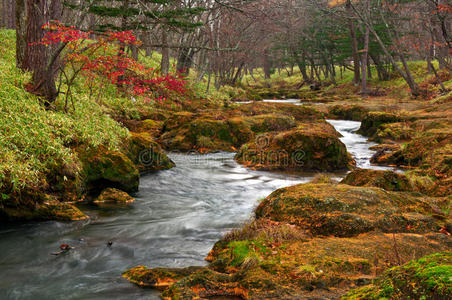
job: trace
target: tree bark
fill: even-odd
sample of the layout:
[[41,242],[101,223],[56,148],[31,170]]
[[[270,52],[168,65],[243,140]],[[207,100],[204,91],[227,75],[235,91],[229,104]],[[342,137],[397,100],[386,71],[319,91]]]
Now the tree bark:
[[[368,93],[367,84],[367,70],[369,46],[369,26],[365,25],[364,46],[363,52],[362,55],[362,61],[361,65],[362,69],[361,71],[362,75],[361,86],[361,92],[362,94],[366,94]],[[366,13],[369,17],[370,12],[369,11],[370,5],[369,0],[367,0],[366,3]]]
[[[418,85],[414,81],[408,68],[404,58],[401,54],[400,56],[404,65],[405,71],[408,73],[404,73],[398,65],[393,56],[389,51],[386,46],[383,42],[378,34],[370,23],[368,19],[363,17],[355,8],[354,10],[355,12],[361,20],[369,29],[375,38],[385,54],[392,64],[393,68],[398,72],[400,76],[402,76],[409,86],[413,96],[417,96],[420,94]],[[386,27],[388,25],[385,23]]]
[[264,59],[263,66],[265,79],[269,79],[271,76],[271,70],[269,58],[268,51],[266,48],[264,51]]
[[26,37],[27,29],[27,9],[26,0],[17,0],[16,3],[16,62],[16,67],[26,71],[25,65],[23,65],[25,57],[27,46],[27,35]]
[[161,67],[161,71],[162,75],[167,75],[169,71],[169,67],[170,63],[169,58],[169,49],[167,46],[168,42],[167,41],[167,34],[166,30],[162,28],[162,50]]
[[352,52],[354,64],[354,84],[358,85],[360,80],[359,60],[358,45],[356,31],[354,21],[350,18],[353,14],[351,4],[351,0],[347,0],[346,7],[349,17],[348,23],[349,23],[350,36],[351,40]]
[[26,7],[27,12],[25,42],[25,51],[21,65],[23,70],[32,71],[32,82],[29,91],[43,98],[47,104],[54,102],[58,94],[55,83],[55,62],[49,65],[50,51],[52,51],[52,47],[46,47],[38,43],[45,34],[41,27],[50,20],[60,18],[62,10],[61,2],[58,0],[27,0]]

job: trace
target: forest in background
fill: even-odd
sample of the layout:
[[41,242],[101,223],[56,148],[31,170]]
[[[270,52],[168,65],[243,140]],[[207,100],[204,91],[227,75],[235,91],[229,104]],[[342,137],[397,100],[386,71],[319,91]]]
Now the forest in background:
[[425,95],[429,92],[419,85],[409,66],[409,61],[424,61],[429,73],[435,76],[443,93],[447,90],[443,82],[449,79],[451,71],[451,26],[452,7],[450,1],[444,0],[384,1],[379,0],[353,1],[270,0],[230,1],[173,1],[169,0],[135,1],[131,0],[111,1],[84,0],[80,1],[19,1],[3,0],[0,9],[2,16],[0,26],[18,30],[17,64],[24,69],[33,69],[29,62],[23,60],[31,50],[30,42],[35,42],[43,36],[40,26],[51,20],[57,20],[86,32],[101,33],[109,30],[132,31],[142,43],[124,48],[132,58],[138,59],[140,51],[144,57],[152,57],[157,52],[159,56],[159,68],[165,76],[172,67],[175,71],[187,74],[193,69],[196,74],[192,77],[195,82],[205,81],[207,92],[212,86],[218,89],[226,85],[239,85],[246,76],[255,79],[261,71],[266,80],[276,72],[286,72],[289,77],[297,71],[298,85],[317,85],[324,80],[333,85],[342,77],[344,72],[353,72],[353,83],[360,86],[360,92],[364,94],[379,93],[368,86],[368,78],[376,77],[380,81],[388,81],[394,75],[403,79],[414,96]]

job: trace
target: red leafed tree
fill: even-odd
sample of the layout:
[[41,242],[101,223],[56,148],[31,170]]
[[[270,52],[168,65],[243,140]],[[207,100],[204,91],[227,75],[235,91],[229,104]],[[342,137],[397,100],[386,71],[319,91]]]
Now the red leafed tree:
[[[84,32],[73,27],[67,27],[56,21],[51,21],[42,26],[46,33],[40,41],[32,44],[32,46],[51,47],[58,45],[65,45],[65,49],[60,56],[58,65],[60,74],[60,80],[65,83],[66,110],[68,101],[72,99],[71,88],[77,76],[85,76],[88,87],[92,93],[96,88],[101,94],[104,84],[114,84],[123,94],[134,96],[142,96],[149,101],[153,100],[162,101],[172,93],[182,94],[185,90],[185,82],[182,75],[170,75],[160,76],[159,71],[140,64],[126,55],[122,49],[127,45],[136,45],[140,43],[131,31],[115,32],[108,32],[102,35],[89,32]],[[62,91],[56,90],[57,95]]]

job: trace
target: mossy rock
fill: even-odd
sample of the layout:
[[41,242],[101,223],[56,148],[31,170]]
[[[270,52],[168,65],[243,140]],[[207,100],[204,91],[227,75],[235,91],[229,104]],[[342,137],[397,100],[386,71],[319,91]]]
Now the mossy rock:
[[450,203],[441,199],[416,196],[415,194],[385,191],[379,188],[367,187],[354,187],[346,185],[312,184],[302,184],[278,190],[274,192],[261,203],[256,210],[256,217],[261,218],[268,218],[275,221],[283,221],[301,227],[315,235],[346,237],[372,231],[393,232],[409,232],[413,233],[436,232],[443,226],[448,218],[446,214],[440,212],[433,217],[432,213],[442,206],[447,212]]
[[137,130],[132,130],[130,131],[140,132],[144,132],[149,134],[154,138],[155,138],[159,137],[162,131],[164,122],[162,121],[154,120],[150,119],[146,119],[141,121],[140,121],[136,129]]
[[330,107],[328,111],[328,115],[330,118],[347,120],[360,121],[364,119],[367,115],[368,111],[365,107],[357,105],[335,105],[331,107]]
[[316,120],[323,119],[323,114],[311,107],[292,105],[294,104],[280,103],[256,102],[245,104],[241,105],[237,110],[237,112],[245,116],[253,116],[267,114],[277,114],[282,115],[289,116],[293,117],[296,121],[311,120]]
[[127,149],[129,156],[138,168],[140,172],[144,172],[169,169],[175,166],[174,162],[169,159],[165,152],[158,143],[154,141],[150,134],[146,133],[136,133],[132,132],[129,141]]
[[43,221],[47,220],[66,221],[78,221],[90,218],[72,204],[58,201],[53,196],[42,194],[42,199],[36,202],[33,207],[26,207],[22,206],[14,207],[5,207],[7,206],[0,207],[0,219],[8,221]]
[[184,125],[188,123],[193,119],[194,119],[196,115],[194,113],[190,112],[179,112],[172,114],[169,118],[165,120],[162,130],[166,132],[179,128]]
[[360,134],[371,137],[377,132],[381,125],[390,123],[394,123],[403,121],[403,118],[399,115],[391,113],[381,112],[370,112],[362,121],[360,129],[358,131]]
[[122,276],[131,282],[136,284],[142,287],[149,287],[160,288],[167,287],[189,275],[202,269],[203,267],[174,268],[156,268],[150,269],[144,266],[137,266],[124,272]]
[[77,152],[82,163],[82,175],[87,187],[88,191],[100,191],[108,187],[116,187],[127,192],[135,192],[138,190],[139,180],[139,172],[134,163],[124,154],[118,151],[109,150],[103,146],[99,146],[96,148],[91,148],[81,147],[77,148]]
[[242,146],[235,157],[238,162],[246,166],[261,169],[321,170],[326,171],[346,169],[352,166],[355,163],[348,153],[345,146],[339,139],[339,135],[329,123],[323,122],[299,123],[297,128],[287,131],[279,132],[273,132],[259,136],[253,141]]
[[391,171],[378,170],[362,169],[357,169],[348,174],[340,183],[355,186],[370,186],[379,187],[389,191],[412,191],[413,189],[407,177],[403,174],[398,173]]
[[452,252],[448,251],[429,255],[420,259],[411,261],[401,266],[390,269],[380,276],[373,284],[351,291],[340,299],[344,300],[361,299],[365,300],[390,299],[434,299],[441,300],[452,299]]
[[251,128],[250,121],[240,115],[239,117],[233,117],[228,119],[228,123],[232,137],[232,142],[235,147],[239,147],[244,144],[254,139],[255,134]]
[[185,123],[181,122],[178,127],[173,128],[171,125],[172,130],[164,133],[161,137],[162,144],[168,149],[171,150],[187,151],[196,150],[202,152],[229,151],[234,151],[233,145],[235,140],[231,134],[229,125],[226,120],[218,120],[211,116],[205,115],[201,115],[196,117],[192,117]]
[[372,138],[373,141],[382,142],[387,140],[394,141],[399,141],[397,142],[411,140],[415,135],[415,130],[409,126],[409,124],[405,122],[395,122],[397,123],[382,124]]
[[[70,203],[65,202],[68,198],[72,198],[72,188],[68,190],[69,196],[65,196],[53,195],[53,191],[46,180],[42,178],[39,186],[28,186],[20,190],[13,189],[8,179],[4,178],[2,183],[0,179],[0,221],[12,222],[19,221],[59,220],[61,221],[82,220],[89,218],[76,207]],[[79,200],[78,196],[74,196],[75,200]]]
[[248,290],[241,286],[236,277],[237,276],[217,272],[208,268],[203,268],[198,271],[191,274],[176,282],[164,291],[161,296],[164,299],[206,299],[218,297],[233,297],[241,299],[248,299]]
[[94,203],[99,205],[108,204],[117,204],[121,205],[133,203],[135,199],[125,192],[114,188],[108,188],[103,190],[99,196],[94,200]]
[[[449,248],[452,242],[451,238],[438,234],[426,235],[403,233],[392,234],[376,233],[368,233],[349,238],[327,237],[314,238],[307,241],[301,241],[290,236],[285,236],[280,222],[267,222],[264,228],[258,225],[245,228],[243,233],[226,237],[216,245],[211,255],[211,265],[176,282],[163,292],[162,299],[197,299],[196,297],[207,298],[211,296],[233,296],[244,299],[266,299],[270,298],[281,299],[331,299],[338,298],[351,288],[368,284],[386,269],[398,263],[403,263],[413,258],[418,258],[436,251],[443,251]],[[244,236],[255,230],[261,231],[253,233],[254,240],[243,240]],[[281,236],[277,243],[274,236]],[[241,257],[241,262],[237,263],[237,257]],[[293,230],[303,231],[296,226]]]
[[251,129],[253,132],[258,133],[268,132],[275,131],[283,131],[288,130],[297,126],[294,117],[278,114],[264,114],[262,115],[254,116],[245,118],[246,121],[250,123]]

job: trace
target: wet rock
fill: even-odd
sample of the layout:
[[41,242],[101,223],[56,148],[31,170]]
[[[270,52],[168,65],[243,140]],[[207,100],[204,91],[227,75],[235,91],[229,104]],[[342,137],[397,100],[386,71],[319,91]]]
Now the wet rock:
[[128,280],[140,286],[147,287],[151,287],[160,288],[167,287],[189,275],[204,268],[202,267],[174,268],[156,268],[150,269],[144,266],[138,266],[124,272],[122,276]]
[[331,107],[330,107],[328,111],[328,115],[330,118],[337,119],[347,120],[360,121],[364,119],[367,115],[368,111],[367,109],[361,106],[357,105],[335,105]]
[[348,168],[355,163],[348,153],[345,146],[339,139],[338,134],[331,125],[325,122],[314,122],[312,123],[299,123],[297,128],[288,131],[280,132],[273,132],[258,136],[253,141],[242,146],[235,157],[238,162],[246,166],[258,169],[324,170],[328,171]]
[[77,150],[78,154],[83,166],[82,175],[88,190],[102,190],[107,187],[116,187],[128,192],[135,192],[138,190],[139,180],[139,172],[135,165],[126,155],[119,151],[109,150],[103,146],[99,146],[95,149],[93,148],[79,147]]
[[158,143],[154,141],[150,134],[146,133],[136,133],[132,132],[127,149],[129,156],[138,168],[141,173],[146,172],[158,170],[162,170],[169,169],[175,166],[174,162],[170,160],[166,154]]
[[432,254],[417,260],[410,261],[402,266],[395,267],[386,271],[372,284],[348,292],[342,299],[364,299],[362,300],[380,299],[452,299],[452,252],[449,251]]
[[88,216],[87,216],[71,203],[62,202],[54,196],[45,193],[37,188],[33,190],[27,189],[21,191],[20,195],[18,195],[14,192],[10,192],[7,196],[3,198],[0,204],[0,221],[31,221],[48,220],[71,221],[76,221],[88,219]]
[[348,174],[340,183],[355,186],[372,186],[382,188],[389,191],[409,191],[414,190],[410,183],[408,179],[404,174],[400,174],[392,171],[375,170],[365,169],[357,169]]
[[394,123],[399,122],[403,120],[401,116],[392,113],[380,112],[370,112],[362,121],[360,129],[358,131],[360,134],[371,137],[377,132],[381,125],[389,123]]
[[113,188],[108,188],[103,190],[99,196],[93,202],[100,205],[105,204],[128,204],[132,203],[136,200],[127,193],[117,189]]

